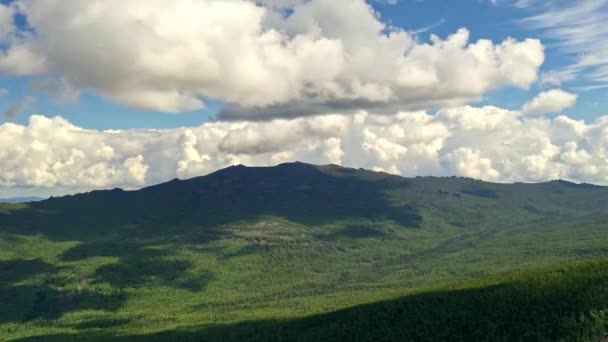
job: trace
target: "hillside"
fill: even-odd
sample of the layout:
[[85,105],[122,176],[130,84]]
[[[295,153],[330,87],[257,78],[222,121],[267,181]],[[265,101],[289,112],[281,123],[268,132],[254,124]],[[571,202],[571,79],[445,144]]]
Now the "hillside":
[[[447,307],[446,315],[460,303],[479,300],[450,289],[490,287],[510,282],[512,272],[524,272],[517,276],[544,282],[546,271],[586,280],[588,267],[605,270],[603,260],[589,266],[572,266],[583,271],[570,274],[551,270],[565,262],[608,257],[608,188],[560,181],[536,184],[494,184],[462,178],[406,178],[359,169],[292,163],[267,168],[231,167],[203,177],[172,181],[136,191],[111,190],[94,192],[17,205],[0,204],[0,336],[7,340],[58,337],[99,338],[167,336],[195,339],[212,331],[218,338],[231,331],[241,337],[232,325],[246,322],[243,332],[261,331],[261,341],[270,329],[299,329],[301,322],[315,322],[317,331],[303,336],[313,339],[332,335],[319,322],[337,320],[345,324],[340,315],[370,317],[386,310],[380,302],[397,301],[407,310],[418,307],[418,294],[435,289],[457,296],[453,308]],[[574,280],[558,285],[586,296],[586,288],[593,290],[594,306],[559,308],[559,315],[535,326],[538,336],[555,336],[555,320],[574,315],[597,315],[608,306],[604,287],[593,287],[605,280],[601,272],[584,287],[568,288]],[[555,299],[543,290],[530,309],[543,311]],[[396,314],[400,320],[381,324],[398,324],[415,318]],[[441,316],[442,312],[426,312],[417,319]],[[401,330],[390,336],[418,339]],[[515,336],[501,327],[500,336]],[[527,304],[530,294],[517,293]],[[512,297],[501,290],[493,294]],[[471,318],[472,311],[457,317]],[[347,309],[364,304],[370,304],[360,309]],[[274,338],[294,337],[280,333]]]
[[0,198],[0,203],[16,204],[20,203],[35,202],[44,200],[44,198],[40,197],[14,197],[12,198]]
[[[150,334],[118,334],[109,329],[69,334],[50,334],[42,337],[24,339],[28,341],[64,341],[68,338],[75,341],[207,341],[225,340],[244,341],[427,341],[599,341],[608,330],[608,289],[604,286],[608,280],[608,260],[580,263],[531,272],[471,281],[451,287],[435,288],[396,299],[385,300],[329,313],[297,319],[277,319],[260,321],[248,321],[236,324],[191,326]],[[111,320],[96,322],[100,326],[121,325],[120,321]]]

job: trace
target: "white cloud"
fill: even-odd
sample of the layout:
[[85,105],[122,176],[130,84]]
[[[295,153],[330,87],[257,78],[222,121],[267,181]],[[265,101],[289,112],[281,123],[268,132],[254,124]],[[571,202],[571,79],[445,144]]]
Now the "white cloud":
[[14,42],[11,46],[4,51],[0,51],[0,74],[4,73],[19,76],[25,76],[41,74],[46,70],[45,62],[44,58],[38,55],[33,51],[31,46],[27,45],[26,43]]
[[542,73],[540,79],[540,84],[548,85],[561,86],[563,83],[577,79],[576,78],[576,73],[572,70],[565,69],[563,70],[552,70]]
[[592,87],[605,87],[608,83],[608,27],[606,23],[608,19],[608,0],[594,0],[592,1],[552,1],[540,2],[544,6],[536,6],[539,13],[520,21],[528,28],[541,31],[543,36],[556,51],[571,58],[572,62],[563,69],[556,71],[558,75],[565,76],[569,79],[577,76],[591,83]]
[[46,69],[44,58],[33,51],[33,47],[30,44],[32,38],[32,34],[28,32],[19,32],[14,22],[14,17],[17,12],[17,2],[10,5],[0,4],[0,43],[3,47],[0,48],[0,73],[10,74],[20,76],[26,76],[39,74],[47,70]]
[[491,159],[482,157],[480,151],[469,147],[463,147],[445,155],[442,161],[454,174],[465,175],[472,178],[493,181],[499,180],[500,172],[493,168]]
[[143,157],[135,153],[129,153],[129,141],[120,141],[121,151],[117,151],[112,135],[106,133],[83,130],[60,118],[49,119],[41,116],[32,116],[27,127],[8,123],[1,125],[0,150],[1,169],[4,174],[0,178],[0,187],[23,186],[77,188],[95,188],[119,184],[135,186],[144,184],[147,167],[144,163]]
[[[203,107],[205,98],[219,99],[245,108],[237,114],[223,116],[239,119],[248,114],[263,117],[273,107],[274,116],[287,116],[286,112],[296,107],[298,115],[348,108],[385,108],[416,109],[460,105],[479,99],[488,91],[506,86],[526,88],[538,78],[538,70],[544,59],[543,45],[536,39],[519,41],[509,39],[496,44],[488,40],[469,42],[469,31],[462,29],[444,39],[434,36],[431,43],[424,43],[408,32],[385,24],[365,0],[258,1],[232,0],[178,0],[170,2],[162,0],[76,0],[66,3],[56,0],[18,0],[19,8],[36,31],[35,35],[23,37],[0,60],[0,71],[27,74],[45,71],[62,77],[75,88],[94,91],[118,103],[141,109],[174,112],[195,110]],[[286,17],[284,7],[290,8]]]
[[159,131],[153,130],[99,131],[81,129],[60,118],[33,116],[27,126],[5,123],[0,129],[0,191],[9,193],[18,186],[67,192],[96,188],[126,187],[133,188],[165,181],[175,177],[186,178],[206,174],[232,164],[269,165],[296,160],[320,164],[334,163],[387,171],[407,176],[424,175],[446,176],[459,175],[499,182],[542,181],[559,178],[596,183],[608,184],[608,162],[606,147],[608,143],[608,117],[603,117],[591,125],[562,116],[552,119],[522,116],[520,112],[491,107],[478,108],[467,106],[441,110],[435,116],[422,111],[399,113],[393,116],[375,115],[362,111],[354,115],[326,115],[261,122],[215,122],[196,127]]
[[493,5],[497,6],[506,7],[525,8],[530,7],[533,0],[489,0]]
[[534,99],[524,104],[522,110],[525,114],[532,115],[540,115],[548,113],[558,113],[575,105],[577,100],[577,95],[575,94],[569,93],[560,89],[553,89],[539,93]]

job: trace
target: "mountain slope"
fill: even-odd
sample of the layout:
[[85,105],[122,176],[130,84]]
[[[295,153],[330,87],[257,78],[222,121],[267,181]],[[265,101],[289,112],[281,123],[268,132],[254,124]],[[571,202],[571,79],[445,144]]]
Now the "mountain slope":
[[251,320],[295,319],[402,296],[430,287],[446,286],[485,277],[555,265],[574,260],[598,258],[608,256],[608,188],[560,181],[536,184],[494,184],[462,178],[406,178],[358,169],[291,163],[267,168],[231,167],[203,177],[168,182],[137,191],[109,190],[50,199],[42,202],[14,205],[0,204],[0,303],[6,303],[0,314],[0,335],[12,338],[77,333],[84,337],[102,328],[113,335],[152,334],[200,324],[229,324]]
[[44,198],[38,197],[16,197],[12,198],[6,198],[0,199],[0,203],[16,204],[20,203],[35,202],[44,200]]
[[389,221],[407,228],[433,228],[438,225],[468,228],[507,226],[516,223],[547,219],[601,216],[608,211],[608,188],[584,184],[580,185],[563,181],[534,184],[494,184],[463,178],[421,178],[409,179],[383,173],[339,167],[334,165],[318,166],[301,163],[291,163],[272,167],[254,167],[234,166],[206,176],[182,181],[176,180],[136,191],[108,190],[57,198],[30,205],[32,210],[57,214],[76,215],[82,219],[92,217],[100,223],[119,220],[125,224],[176,222],[208,226],[248,219],[272,216],[303,224],[323,224],[344,220]]
[[608,330],[608,290],[605,285],[608,280],[608,261],[603,260],[538,270],[522,274],[511,274],[502,277],[476,280],[446,288],[438,288],[393,299],[299,319],[278,319],[219,325],[194,325],[152,334],[118,334],[111,330],[53,334],[37,338],[26,338],[19,341],[64,341],[68,339],[75,341],[208,341],[225,340],[244,341],[428,341],[598,341]]

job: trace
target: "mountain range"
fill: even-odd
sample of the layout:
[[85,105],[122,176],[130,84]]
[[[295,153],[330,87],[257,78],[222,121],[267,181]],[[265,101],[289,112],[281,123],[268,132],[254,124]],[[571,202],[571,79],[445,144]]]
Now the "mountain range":
[[[271,167],[233,166],[202,177],[171,181],[135,191],[103,190],[22,204],[0,204],[0,302],[5,303],[0,315],[0,335],[16,341],[43,340],[203,340],[299,340],[447,340],[512,340],[525,333],[532,340],[553,340],[567,336],[595,338],[607,330],[608,291],[605,287],[608,249],[608,187],[559,181],[533,184],[499,184],[458,177],[405,177],[332,165],[321,166],[295,162]],[[557,300],[565,292],[574,300]]]
[[0,203],[8,203],[15,204],[20,203],[35,202],[44,200],[46,198],[38,197],[14,197],[10,198],[0,198]]

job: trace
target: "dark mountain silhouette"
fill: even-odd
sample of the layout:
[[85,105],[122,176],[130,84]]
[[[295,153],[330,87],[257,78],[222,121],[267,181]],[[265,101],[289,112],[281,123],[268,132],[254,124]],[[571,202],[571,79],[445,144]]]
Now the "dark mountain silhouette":
[[322,224],[344,220],[391,221],[406,228],[420,228],[424,226],[425,214],[434,216],[433,221],[440,220],[447,224],[460,227],[491,224],[498,226],[559,216],[578,217],[608,212],[608,188],[598,186],[558,181],[534,184],[498,184],[457,177],[428,177],[406,178],[379,172],[330,165],[320,166],[296,162],[270,167],[246,167],[242,165],[229,167],[205,176],[184,180],[177,179],[136,191],[106,190],[55,198],[30,204],[30,212],[47,213],[48,217],[67,215],[83,218],[94,218],[98,224],[116,223],[131,224],[178,222],[209,226],[266,216],[279,217],[305,224]]

